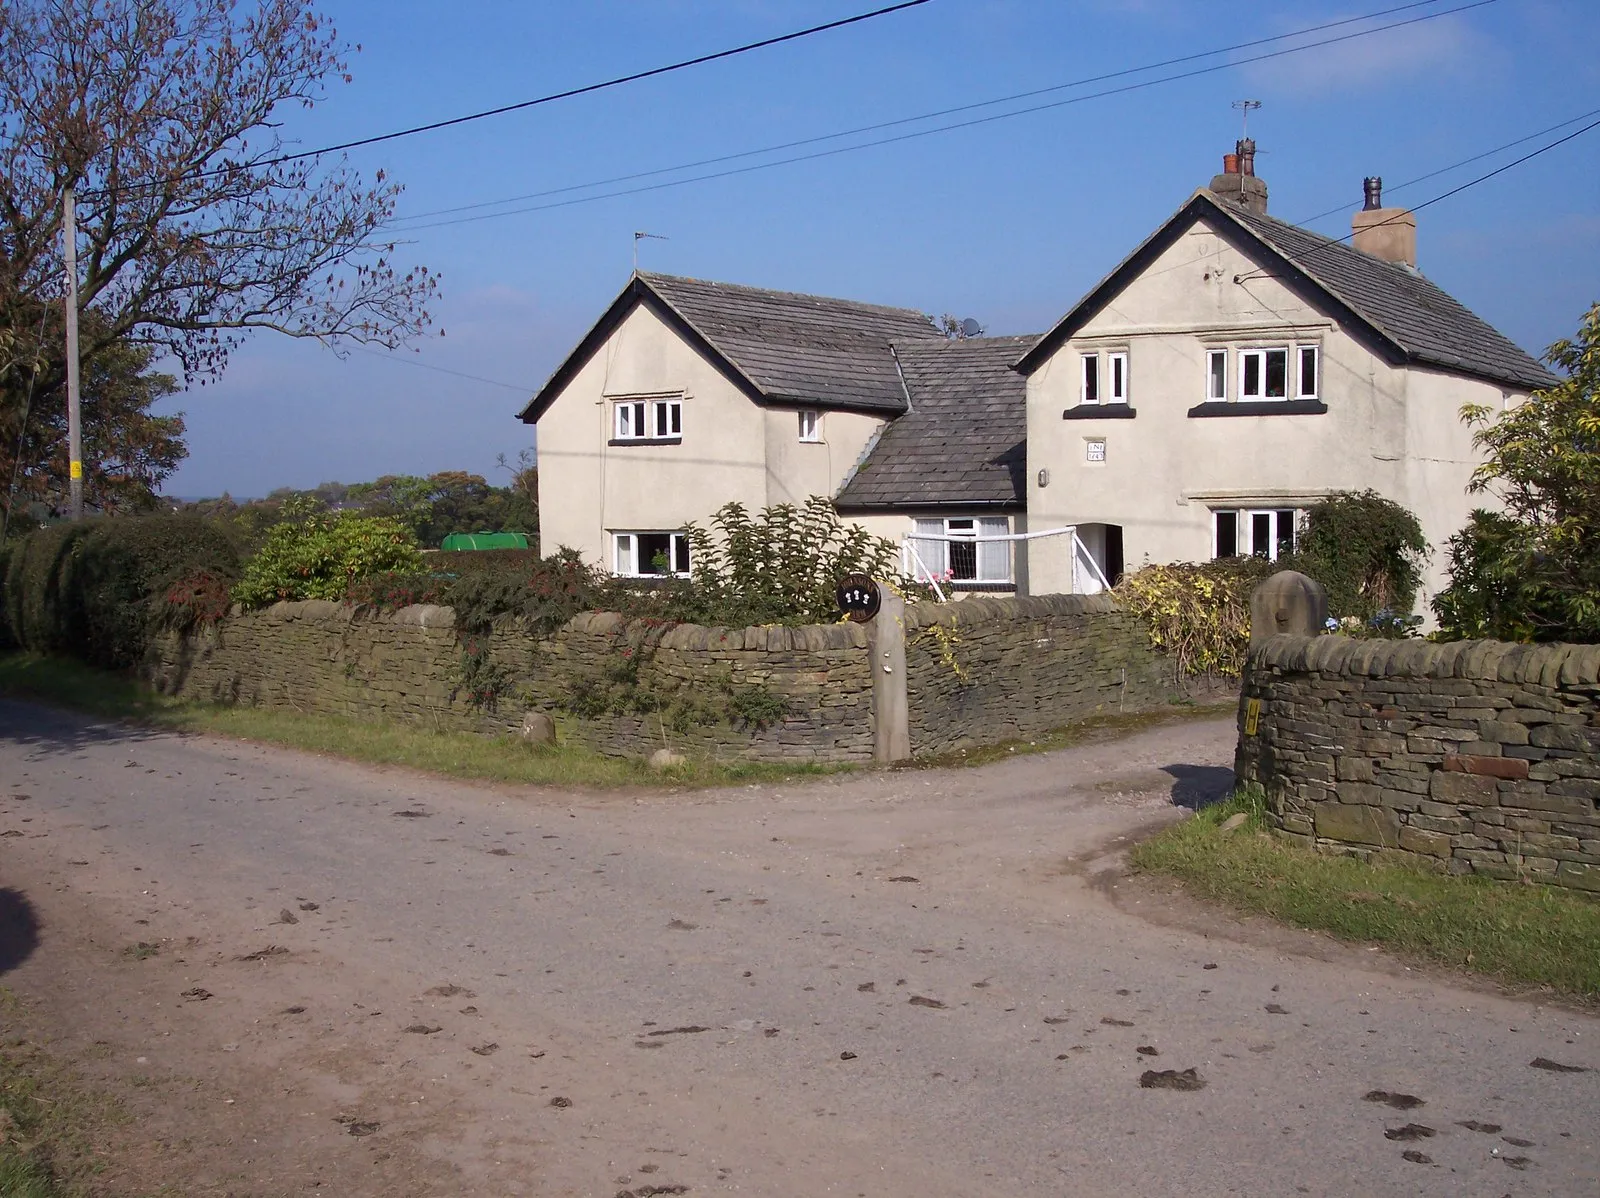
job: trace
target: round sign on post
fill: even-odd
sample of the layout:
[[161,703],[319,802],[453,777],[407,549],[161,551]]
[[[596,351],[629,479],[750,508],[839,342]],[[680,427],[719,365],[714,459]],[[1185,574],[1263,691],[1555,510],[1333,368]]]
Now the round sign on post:
[[848,620],[860,623],[870,622],[878,612],[881,604],[881,591],[877,582],[867,574],[853,573],[841,579],[836,590],[836,599],[839,609]]

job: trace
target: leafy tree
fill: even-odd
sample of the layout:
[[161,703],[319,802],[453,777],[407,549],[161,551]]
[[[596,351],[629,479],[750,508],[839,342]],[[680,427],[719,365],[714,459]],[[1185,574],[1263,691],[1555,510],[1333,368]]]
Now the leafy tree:
[[1593,642],[1600,639],[1600,302],[1586,312],[1575,338],[1554,343],[1545,358],[1566,377],[1501,415],[1476,404],[1463,409],[1463,418],[1478,428],[1474,442],[1488,454],[1475,474],[1471,489],[1495,495],[1503,506],[1503,514],[1479,510],[1449,544],[1450,585],[1433,604],[1446,636],[1483,636],[1512,640]]
[[[181,415],[157,416],[149,410],[158,401],[178,390],[174,377],[150,369],[157,352],[149,346],[119,340],[85,363],[81,378],[84,439],[84,493],[87,506],[109,515],[150,510],[157,506],[157,489],[188,454],[182,440],[185,427]],[[0,527],[14,527],[24,510],[59,513],[67,504],[68,450],[65,405],[35,391],[30,401],[25,370],[14,369],[0,376],[0,479],[5,487],[0,514]],[[95,324],[92,312],[84,325]]]
[[[257,328],[337,344],[353,340],[395,347],[426,330],[436,278],[423,267],[402,268],[390,261],[394,246],[380,235],[400,189],[378,175],[369,183],[343,165],[312,158],[284,162],[283,109],[317,104],[330,78],[347,78],[344,47],[329,24],[303,0],[8,0],[0,6],[0,327],[10,348],[0,356],[37,358],[40,370],[7,371],[0,425],[27,434],[19,405],[32,375],[34,406],[59,411],[66,371],[59,326],[48,312],[63,295],[62,200],[68,185],[78,189],[80,303],[84,311],[81,352],[86,381],[98,371],[140,376],[160,356],[176,361],[186,383],[220,376],[231,350]],[[147,478],[182,428],[133,421],[135,447],[98,446],[87,409],[90,448],[113,455],[108,475]]]

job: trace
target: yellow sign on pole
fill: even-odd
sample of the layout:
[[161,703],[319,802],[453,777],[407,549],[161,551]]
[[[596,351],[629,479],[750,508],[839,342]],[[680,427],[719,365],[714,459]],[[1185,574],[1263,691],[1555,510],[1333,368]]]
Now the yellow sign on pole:
[[1244,735],[1253,736],[1257,734],[1261,707],[1261,700],[1257,698],[1250,698],[1246,703],[1244,723]]
[[70,464],[69,477],[73,480],[81,480],[83,477],[83,471],[82,462],[78,460],[73,460]]

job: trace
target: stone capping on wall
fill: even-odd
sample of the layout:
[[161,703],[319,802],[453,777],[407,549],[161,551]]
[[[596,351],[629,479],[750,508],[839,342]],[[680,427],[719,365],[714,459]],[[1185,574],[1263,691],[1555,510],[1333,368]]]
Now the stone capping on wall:
[[1122,611],[1108,593],[1090,595],[1062,594],[1039,596],[976,596],[945,604],[923,602],[910,604],[906,607],[905,624],[908,633],[936,624],[947,625],[957,624],[971,626],[1000,621],[1026,620],[1065,615],[1103,614]]
[[1251,652],[1251,664],[1290,673],[1322,672],[1364,677],[1458,678],[1550,687],[1600,686],[1600,645],[1552,644],[1536,645],[1480,640],[1437,644],[1418,640],[1370,640],[1333,636],[1306,637],[1279,635],[1268,639]]
[[[680,623],[670,625],[658,644],[661,649],[705,651],[722,649],[748,651],[813,651],[866,648],[868,642],[865,626],[853,623],[802,626],[768,625],[731,628]],[[668,622],[653,618],[628,618],[618,613],[593,612],[578,615],[565,626],[567,631],[597,635],[606,635],[642,627],[659,627]]]
[[[730,628],[674,623],[655,618],[629,618],[614,612],[581,612],[559,630],[598,635],[669,625],[658,647],[677,650],[814,651],[867,647],[865,626],[853,623],[801,626],[770,625]],[[453,608],[437,605],[413,605],[390,612],[375,612],[328,600],[280,601],[252,614],[271,622],[289,623],[297,620],[352,623],[360,619],[441,630],[456,626]],[[242,613],[235,607],[234,617]]]

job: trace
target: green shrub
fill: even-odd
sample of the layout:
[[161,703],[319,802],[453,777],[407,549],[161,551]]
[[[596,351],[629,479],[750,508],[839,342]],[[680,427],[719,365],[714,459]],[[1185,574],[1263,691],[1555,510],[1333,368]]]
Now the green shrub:
[[1449,586],[1434,598],[1433,605],[1440,624],[1439,639],[1493,639],[1519,642],[1596,639],[1595,631],[1572,626],[1563,594],[1572,581],[1571,572],[1549,556],[1526,556],[1515,548],[1526,532],[1524,525],[1501,513],[1480,509],[1473,513],[1467,526],[1452,536],[1447,544]]
[[321,599],[342,600],[354,580],[384,571],[419,571],[422,560],[412,531],[399,521],[388,517],[368,517],[353,513],[312,512],[272,527],[255,555],[248,560],[232,596],[246,607],[262,607],[281,600]]
[[69,573],[80,544],[93,529],[95,522],[61,522],[35,530],[13,547],[4,583],[4,607],[11,638],[21,647],[44,654],[71,652],[80,629],[76,627],[77,610],[64,586],[64,575]]
[[212,522],[190,515],[156,514],[95,520],[80,542],[63,578],[73,636],[72,652],[92,665],[113,669],[134,667],[143,659],[152,629],[171,618],[163,609],[171,588],[181,580],[204,573],[226,585],[239,575],[239,561],[232,543]]
[[1212,675],[1236,678],[1242,670],[1250,636],[1250,597],[1257,584],[1280,567],[1261,558],[1245,557],[1205,562],[1147,566],[1125,576],[1112,593],[1119,603],[1145,621],[1151,645],[1173,656],[1178,676]]
[[425,556],[428,569],[442,574],[461,575],[472,572],[527,568],[534,569],[544,560],[536,548],[509,548],[434,552]]
[[1418,521],[1410,511],[1371,490],[1333,494],[1309,509],[1294,559],[1280,562],[1278,569],[1296,569],[1318,580],[1327,591],[1330,613],[1336,618],[1353,617],[1367,625],[1382,613],[1411,613],[1421,580],[1421,568],[1430,549]]
[[842,523],[828,498],[813,495],[803,505],[775,504],[752,515],[740,504],[730,503],[717,510],[708,526],[689,525],[692,575],[689,588],[675,596],[683,619],[720,626],[827,623],[837,620],[836,590],[839,579],[852,572],[881,577],[899,576],[898,549],[892,541],[870,535],[858,525]]

